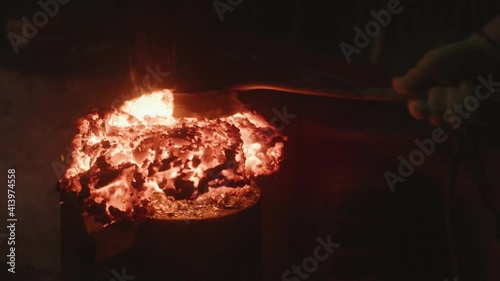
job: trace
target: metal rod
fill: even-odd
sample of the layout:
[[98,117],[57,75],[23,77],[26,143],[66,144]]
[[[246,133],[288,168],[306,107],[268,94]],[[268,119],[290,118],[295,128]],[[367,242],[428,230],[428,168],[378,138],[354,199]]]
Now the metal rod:
[[231,92],[232,91],[270,90],[300,94],[336,98],[355,100],[386,101],[406,101],[412,98],[416,98],[413,96],[407,96],[399,94],[391,88],[364,88],[348,90],[339,88],[323,89],[319,89],[295,85],[286,85],[277,83],[261,82],[253,82],[249,83],[236,84],[226,88],[225,91]]
[[[226,88],[224,91],[228,92],[239,91],[264,90],[269,90],[293,93],[307,95],[328,97],[335,98],[354,100],[381,101],[406,101],[414,99],[425,99],[425,96],[405,95],[397,93],[396,91],[390,88],[366,88],[338,87],[324,88],[308,87],[300,85],[296,85],[267,82],[253,82],[247,83],[236,84]],[[492,102],[500,102],[500,90],[495,90],[489,99]]]

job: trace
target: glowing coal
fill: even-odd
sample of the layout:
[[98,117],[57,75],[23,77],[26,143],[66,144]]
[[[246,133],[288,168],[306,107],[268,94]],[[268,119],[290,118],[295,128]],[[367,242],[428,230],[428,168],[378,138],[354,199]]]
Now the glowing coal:
[[253,203],[246,199],[259,194],[253,183],[256,177],[277,172],[282,159],[283,147],[286,138],[259,115],[247,111],[217,119],[195,118],[173,118],[174,96],[168,89],[151,93],[126,102],[117,109],[96,109],[77,121],[78,131],[72,142],[72,162],[59,182],[59,191],[77,199],[85,213],[94,217],[98,222],[107,223],[122,219],[140,219],[146,216],[158,216],[161,212],[177,217],[190,206],[199,211],[183,214],[202,218],[209,208],[237,208]]

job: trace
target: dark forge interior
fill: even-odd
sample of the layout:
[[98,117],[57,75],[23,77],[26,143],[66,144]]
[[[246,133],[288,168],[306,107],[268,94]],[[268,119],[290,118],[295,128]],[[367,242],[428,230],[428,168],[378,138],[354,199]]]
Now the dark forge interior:
[[[70,142],[75,134],[75,122],[92,108],[115,106],[152,89],[168,88],[189,95],[190,103],[206,103],[197,94],[249,82],[262,81],[320,87],[325,82],[334,89],[391,88],[391,78],[405,74],[430,48],[464,39],[499,13],[499,1],[400,1],[401,10],[359,53],[350,54],[350,64],[339,46],[343,41],[352,44],[356,27],[363,27],[374,18],[370,12],[386,9],[389,1],[299,1],[229,0],[53,1],[59,7],[27,42],[13,45],[10,33],[23,33],[24,18],[31,21],[37,12],[44,11],[38,2],[5,0],[0,3],[1,29],[0,69],[1,170],[16,169],[16,274],[8,273],[9,252],[8,235],[0,236],[1,260],[9,280],[255,280],[388,281],[393,280],[424,281],[461,280],[500,280],[500,248],[497,230],[500,174],[496,170],[500,162],[498,125],[474,130],[477,150],[461,150],[460,138],[450,134],[445,142],[434,145],[431,153],[394,185],[388,183],[386,172],[397,173],[403,159],[407,159],[433,135],[434,127],[426,122],[411,119],[405,101],[369,101],[316,96],[264,89],[238,91],[237,98],[248,108],[257,113],[287,136],[280,172],[257,179],[262,195],[258,204],[247,212],[220,222],[173,222],[163,225],[145,225],[140,232],[141,239],[130,238],[130,224],[91,237],[84,232],[79,212],[60,204],[61,196],[54,187],[69,163]],[[489,185],[478,183],[475,169],[478,160]],[[98,248],[109,244],[117,246],[99,260]],[[7,198],[1,200],[2,218],[7,217]],[[323,245],[325,241],[335,243],[335,247]],[[315,253],[322,247],[320,259]]]

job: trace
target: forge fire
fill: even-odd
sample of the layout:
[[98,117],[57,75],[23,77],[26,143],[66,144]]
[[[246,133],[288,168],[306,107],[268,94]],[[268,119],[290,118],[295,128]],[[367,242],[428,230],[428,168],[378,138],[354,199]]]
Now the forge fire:
[[58,184],[58,189],[69,198],[75,199],[85,215],[93,216],[96,221],[104,224],[123,219],[139,220],[146,217],[201,218],[232,210],[244,208],[255,203],[260,194],[254,182],[257,177],[277,172],[283,157],[283,149],[286,138],[262,117],[249,111],[240,112],[231,116],[217,119],[195,118],[173,118],[174,94],[169,90],[161,90],[127,101],[118,108],[102,108],[93,110],[77,122],[77,133],[72,142],[72,162]]

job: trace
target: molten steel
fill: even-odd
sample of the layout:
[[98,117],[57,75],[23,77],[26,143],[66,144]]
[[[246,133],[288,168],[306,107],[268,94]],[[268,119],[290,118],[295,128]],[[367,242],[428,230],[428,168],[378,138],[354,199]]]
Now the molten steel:
[[[79,203],[87,214],[95,216],[97,221],[107,223],[126,218],[135,219],[152,216],[176,203],[177,209],[182,209],[183,204],[196,206],[203,211],[212,206],[208,202],[217,201],[219,207],[236,208],[237,203],[230,195],[255,194],[252,184],[256,177],[277,172],[282,158],[283,148],[286,138],[260,116],[248,111],[235,114],[231,116],[212,120],[199,118],[173,118],[174,101],[173,94],[169,89],[151,93],[126,102],[117,109],[98,109],[77,121],[78,132],[72,142],[72,162],[59,183],[60,190],[77,198]],[[169,206],[152,206],[151,202],[169,202]]]

